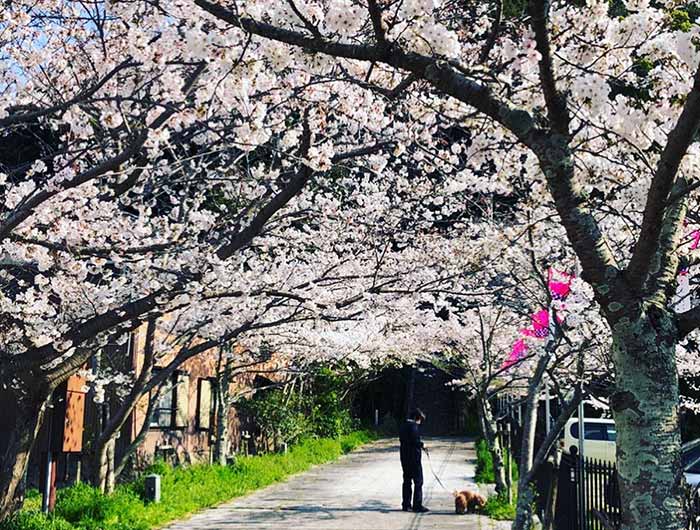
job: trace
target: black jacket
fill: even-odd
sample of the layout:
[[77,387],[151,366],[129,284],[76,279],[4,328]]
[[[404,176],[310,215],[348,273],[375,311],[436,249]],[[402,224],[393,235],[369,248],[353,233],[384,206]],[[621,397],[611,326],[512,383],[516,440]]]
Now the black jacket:
[[400,439],[400,453],[402,468],[406,471],[416,471],[421,469],[421,451],[424,445],[420,438],[419,425],[413,421],[408,420],[402,424],[399,431]]

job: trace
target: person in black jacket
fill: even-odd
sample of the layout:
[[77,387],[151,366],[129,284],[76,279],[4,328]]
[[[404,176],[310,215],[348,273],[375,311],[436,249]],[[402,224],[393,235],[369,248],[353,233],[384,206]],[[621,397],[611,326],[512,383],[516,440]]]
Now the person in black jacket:
[[[425,419],[425,414],[419,409],[415,409],[407,420],[400,428],[400,456],[403,474],[402,501],[402,507],[403,511],[425,512],[430,511],[422,503],[423,474],[421,460],[421,451],[425,447],[420,438],[419,426]],[[412,483],[413,481],[413,498],[411,504]]]

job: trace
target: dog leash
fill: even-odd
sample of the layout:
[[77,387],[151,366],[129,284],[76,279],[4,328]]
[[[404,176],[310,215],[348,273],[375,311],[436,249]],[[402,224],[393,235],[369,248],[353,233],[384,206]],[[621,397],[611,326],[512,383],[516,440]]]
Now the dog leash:
[[444,485],[440,479],[435,472],[432,463],[430,456],[430,454],[427,449],[423,448],[423,449],[427,456],[430,469],[431,472],[435,479],[438,483],[445,491],[449,491]]

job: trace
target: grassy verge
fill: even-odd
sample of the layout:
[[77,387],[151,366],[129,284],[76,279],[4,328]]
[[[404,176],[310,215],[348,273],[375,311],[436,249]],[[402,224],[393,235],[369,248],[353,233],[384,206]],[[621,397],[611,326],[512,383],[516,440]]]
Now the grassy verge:
[[500,520],[514,520],[516,511],[515,498],[512,503],[509,503],[506,496],[502,495],[488,497],[487,503],[481,513],[482,513],[493,519]]
[[105,496],[88,485],[80,484],[58,491],[55,513],[47,517],[40,512],[40,500],[36,494],[29,495],[23,509],[11,519],[0,524],[0,530],[149,530],[194,512],[220,503],[282,480],[292,474],[308,470],[313,465],[328,462],[375,438],[372,432],[359,431],[334,439],[309,439],[291,448],[287,454],[271,454],[239,458],[234,466],[195,465],[188,467],[174,468],[158,463],[147,470],[146,474],[155,472],[162,475],[162,501],[158,504],[147,504],[143,501],[144,483],[142,478],[133,483],[119,486],[113,495]]
[[[491,483],[495,482],[493,459],[492,455],[485,440],[481,439],[476,443],[477,461],[475,481],[478,483]],[[494,495],[489,498],[485,507],[483,508],[482,513],[494,519],[501,520],[511,520],[515,518],[515,495],[512,503],[509,503],[505,495]],[[515,488],[518,482],[519,477],[518,468],[515,461],[511,461],[511,474],[513,487]],[[513,458],[511,454],[505,454],[505,464],[507,470],[508,461]]]

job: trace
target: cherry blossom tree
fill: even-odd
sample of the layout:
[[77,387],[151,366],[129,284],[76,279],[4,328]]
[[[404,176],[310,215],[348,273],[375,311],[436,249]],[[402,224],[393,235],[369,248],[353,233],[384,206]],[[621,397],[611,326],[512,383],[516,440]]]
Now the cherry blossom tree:
[[[250,64],[224,58],[214,67],[197,55],[197,38],[177,44],[178,24],[164,28],[156,18],[139,19],[139,13],[98,4],[89,8],[69,2],[15,2],[3,11],[0,27],[3,49],[0,88],[0,127],[3,143],[0,178],[4,204],[0,217],[2,292],[0,296],[3,342],[0,373],[3,398],[19,404],[0,458],[0,518],[13,509],[16,493],[50,393],[108,341],[148,321],[188,306],[208,288],[207,298],[246,298],[249,286],[241,272],[266,261],[250,243],[274,223],[290,224],[303,217],[304,203],[289,204],[317,174],[332,168],[343,172],[343,161],[370,156],[387,147],[386,142],[330,154],[323,150],[311,131],[326,119],[323,111],[298,106],[295,98],[284,102],[270,92],[265,71],[255,76]],[[275,133],[255,121],[268,104],[278,107],[264,118],[277,123]],[[212,294],[222,277],[242,282],[220,294]],[[240,54],[247,48],[246,39],[217,43]],[[279,239],[274,243],[279,257],[285,254]],[[303,234],[298,232],[291,244],[300,245]],[[257,150],[262,137],[270,145]],[[157,44],[171,41],[173,48]]]
[[[492,401],[505,395],[515,398],[522,411],[522,445],[520,449],[518,497],[515,528],[527,528],[533,517],[534,479],[571,414],[589,388],[589,383],[609,374],[609,335],[594,303],[591,290],[585,282],[548,264],[548,271],[541,266],[551,254],[547,248],[542,256],[535,241],[538,233],[549,229],[548,223],[542,222],[520,230],[521,238],[512,227],[504,231],[515,244],[486,272],[479,275],[479,279],[492,286],[493,292],[476,300],[469,298],[464,300],[466,310],[456,311],[454,317],[445,323],[442,335],[447,353],[446,363],[459,375],[453,383],[465,387],[476,404],[483,435],[493,454],[497,493],[506,493],[506,475],[503,455],[497,433],[497,419],[494,415]],[[545,379],[548,386],[558,396],[561,407],[550,428],[537,444],[536,429],[542,392],[545,388]]]
[[[391,172],[440,170],[450,176],[456,187],[509,193],[524,200],[530,210],[557,216],[611,332],[617,389],[610,399],[618,431],[618,467],[623,510],[623,528],[683,528],[676,345],[699,325],[697,308],[678,313],[670,306],[679,267],[678,247],[688,209],[695,206],[693,177],[698,155],[694,141],[700,115],[698,53],[692,42],[699,30],[685,12],[675,15],[670,6],[643,1],[574,3],[530,1],[523,16],[507,19],[493,3],[443,3],[433,0],[387,1],[229,2],[224,5],[208,0],[193,0],[202,9],[202,18],[188,22],[215,35],[249,35],[253,46],[274,69],[279,57],[285,57],[284,71],[294,71],[300,84],[315,80],[347,98],[382,95],[391,103],[366,111],[369,121],[402,125],[393,135],[405,144],[408,164],[385,159]],[[172,18],[180,16],[182,2],[159,3]],[[362,137],[349,126],[344,141],[354,143]],[[397,119],[410,115],[415,128]],[[431,135],[413,135],[414,131],[433,131]]]

